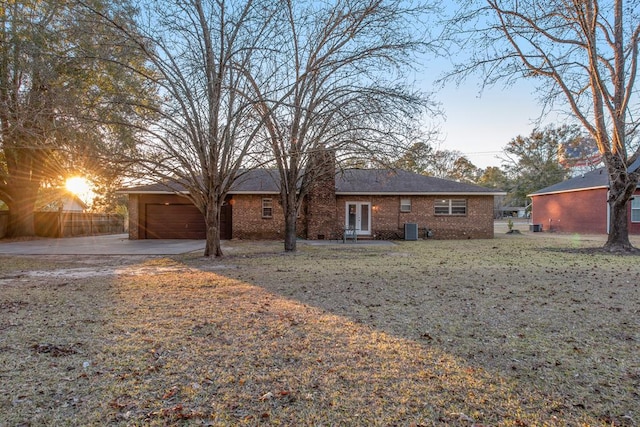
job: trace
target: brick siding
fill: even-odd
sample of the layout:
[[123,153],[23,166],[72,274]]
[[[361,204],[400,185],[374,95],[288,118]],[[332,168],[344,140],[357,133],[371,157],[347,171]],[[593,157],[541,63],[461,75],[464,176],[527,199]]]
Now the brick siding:
[[[232,214],[232,223],[233,230],[232,235],[234,239],[276,240],[277,239],[284,239],[284,214],[278,194],[266,194],[262,195],[233,195],[231,201],[233,207]],[[272,199],[272,218],[262,218],[262,200],[266,198]],[[304,238],[304,231],[305,218],[302,214],[297,223],[298,236]]]
[[[404,239],[404,223],[417,223],[419,230],[419,237],[426,237],[426,230],[433,230],[433,239],[450,239],[493,238],[493,196],[361,196],[341,196],[337,197],[336,214],[340,222],[339,227],[344,228],[345,207],[347,202],[371,202],[371,222],[372,232],[371,237],[377,239]],[[467,215],[461,216],[435,215],[434,200],[447,198],[462,199],[467,199]],[[400,212],[400,199],[411,199],[411,212]]]
[[[607,212],[608,208],[607,197],[607,189],[594,189],[589,190],[533,196],[532,223],[542,225],[542,231],[549,231],[569,233],[607,234]],[[640,234],[640,223],[631,223],[631,202],[628,207],[629,233],[635,235]],[[636,191],[635,197],[640,197],[640,191]]]
[[[305,202],[297,225],[298,237],[314,240],[319,239],[342,239],[345,223],[346,202],[367,202],[371,204],[371,239],[404,239],[404,223],[417,223],[419,230],[419,237],[424,238],[428,229],[433,230],[433,239],[452,239],[493,238],[493,196],[348,196],[342,195],[336,196],[332,186],[328,185],[321,185],[316,187]],[[232,239],[269,239],[276,240],[284,238],[284,216],[278,194],[237,194],[232,196]],[[144,229],[145,203],[185,203],[185,198],[174,195],[145,195],[129,194],[129,239],[145,239]],[[434,205],[436,199],[467,199],[467,214],[462,216],[435,216]],[[262,201],[265,197],[272,199],[272,218],[262,218]],[[411,212],[400,212],[400,201],[407,198],[411,200]]]
[[335,154],[330,151],[321,151],[312,157],[310,167],[316,171],[312,187],[311,187],[304,204],[306,231],[302,234],[309,239],[330,239],[335,238],[337,219],[335,205],[336,201],[335,186]]
[[607,189],[594,189],[590,190],[533,196],[532,224],[542,224],[542,231],[606,234],[607,230]]
[[136,240],[144,238],[145,237],[140,235],[141,228],[140,225],[139,200],[139,194],[129,194],[128,199],[128,205],[129,227],[128,234],[129,232],[129,239]]

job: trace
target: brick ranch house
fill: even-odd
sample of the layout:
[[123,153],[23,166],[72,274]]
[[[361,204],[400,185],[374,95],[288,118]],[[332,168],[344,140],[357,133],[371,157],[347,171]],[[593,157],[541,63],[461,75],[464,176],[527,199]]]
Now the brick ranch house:
[[[432,231],[432,237],[438,239],[493,238],[494,195],[505,195],[499,191],[478,186],[430,177],[399,170],[348,169],[339,172],[323,182],[317,183],[305,200],[298,219],[298,233],[300,238],[312,240],[323,239],[342,239],[345,230],[357,233],[358,238],[383,239],[401,239],[405,237],[405,224],[417,224],[418,237],[426,237],[428,229]],[[282,239],[284,235],[284,214],[279,202],[279,176],[276,170],[261,169],[248,172],[235,182],[226,199],[222,214],[221,239]],[[119,190],[129,197],[129,239],[179,238],[198,239],[205,238],[205,228],[202,214],[184,195],[184,190],[174,185],[153,184]]]
[[[542,189],[528,195],[532,200],[532,214],[531,219],[533,224],[538,224],[543,231],[551,231],[571,233],[602,234],[607,234],[609,225],[609,209],[608,200],[609,180],[605,168],[600,168]],[[636,189],[635,196],[628,205],[629,233],[636,235],[640,234],[640,189]],[[633,170],[640,162],[636,161],[629,169]]]

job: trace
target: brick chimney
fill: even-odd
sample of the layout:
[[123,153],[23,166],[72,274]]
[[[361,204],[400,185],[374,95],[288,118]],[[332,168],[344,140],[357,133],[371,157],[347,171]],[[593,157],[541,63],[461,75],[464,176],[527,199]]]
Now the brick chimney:
[[309,164],[310,170],[315,171],[314,176],[314,181],[307,196],[306,211],[306,219],[307,239],[316,240],[336,238],[335,233],[337,229],[335,181],[336,172],[335,161],[335,152],[331,150],[320,150],[312,155]]

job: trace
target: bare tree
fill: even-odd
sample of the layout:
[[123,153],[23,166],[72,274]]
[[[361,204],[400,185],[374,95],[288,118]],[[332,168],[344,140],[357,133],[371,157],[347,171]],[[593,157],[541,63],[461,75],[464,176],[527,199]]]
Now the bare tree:
[[[328,153],[340,162],[357,158],[367,161],[397,156],[412,139],[412,131],[429,102],[422,94],[407,88],[403,73],[411,68],[411,57],[425,45],[416,19],[428,12],[424,6],[410,8],[410,2],[373,0],[322,2],[290,0],[282,3],[273,46],[272,65],[256,76],[254,91],[260,94],[256,109],[265,122],[265,138],[273,153],[280,179],[280,198],[285,217],[285,251],[296,251],[296,220],[306,195],[323,173],[335,174],[331,159],[321,154]],[[316,162],[325,163],[323,168]]]
[[467,2],[450,22],[449,38],[465,45],[465,50],[472,52],[470,60],[456,68],[456,75],[464,76],[470,72],[480,70],[484,72],[486,84],[501,81],[509,83],[521,78],[533,78],[540,82],[543,101],[548,108],[557,107],[557,103],[563,104],[594,138],[604,161],[609,177],[610,232],[604,249],[615,251],[634,250],[628,239],[628,203],[637,187],[640,171],[636,162],[640,157],[637,145],[632,145],[630,140],[640,124],[637,120],[639,107],[636,81],[640,35],[640,3],[633,1],[614,0],[605,2],[594,0],[515,0],[507,1],[488,0]]
[[476,182],[481,174],[481,170],[471,163],[467,157],[461,152],[456,150],[436,149],[432,146],[424,143],[414,143],[392,164],[398,168],[429,176],[433,176],[439,178],[471,183]]
[[254,159],[255,137],[260,127],[260,120],[256,116],[248,77],[260,64],[256,53],[270,26],[270,9],[267,1],[239,0],[191,0],[182,2],[145,3],[146,25],[141,21],[139,26],[145,37],[130,35],[152,64],[155,71],[154,83],[159,86],[163,102],[156,111],[160,119],[147,130],[149,136],[136,159],[144,177],[165,183],[177,193],[189,198],[205,217],[206,241],[204,256],[222,256],[220,237],[221,212],[230,187]]

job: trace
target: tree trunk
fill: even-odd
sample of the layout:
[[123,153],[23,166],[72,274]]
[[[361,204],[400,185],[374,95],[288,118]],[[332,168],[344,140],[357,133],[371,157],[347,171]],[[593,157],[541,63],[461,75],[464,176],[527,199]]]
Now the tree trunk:
[[294,211],[293,215],[289,214],[285,215],[284,234],[284,248],[285,252],[295,252],[297,248],[296,246],[297,242],[296,229],[297,216]]
[[297,216],[294,208],[292,213],[288,212],[285,216],[285,241],[284,243],[286,252],[295,252],[297,249]]
[[633,175],[614,170],[614,174],[610,173],[609,205],[610,209],[609,230],[608,239],[604,247],[605,250],[612,252],[627,252],[636,250],[629,241],[628,218],[628,204],[637,187],[638,179]]
[[603,248],[606,250],[612,252],[621,252],[632,251],[634,249],[629,240],[628,233],[628,221],[627,204],[617,203],[610,203],[610,213],[609,232],[607,241]]
[[294,191],[289,191],[285,196],[281,197],[285,219],[285,235],[284,244],[286,252],[295,252],[297,249],[297,214],[296,203],[297,193]]
[[14,179],[8,186],[8,192],[10,199],[6,202],[9,208],[9,219],[8,236],[13,237],[35,236],[34,210],[39,187],[39,183],[35,183],[31,181]]
[[223,257],[223,252],[221,248],[220,233],[221,206],[217,203],[209,203],[206,209],[205,217],[206,235],[206,241],[204,255],[206,257],[214,256],[219,257]]

